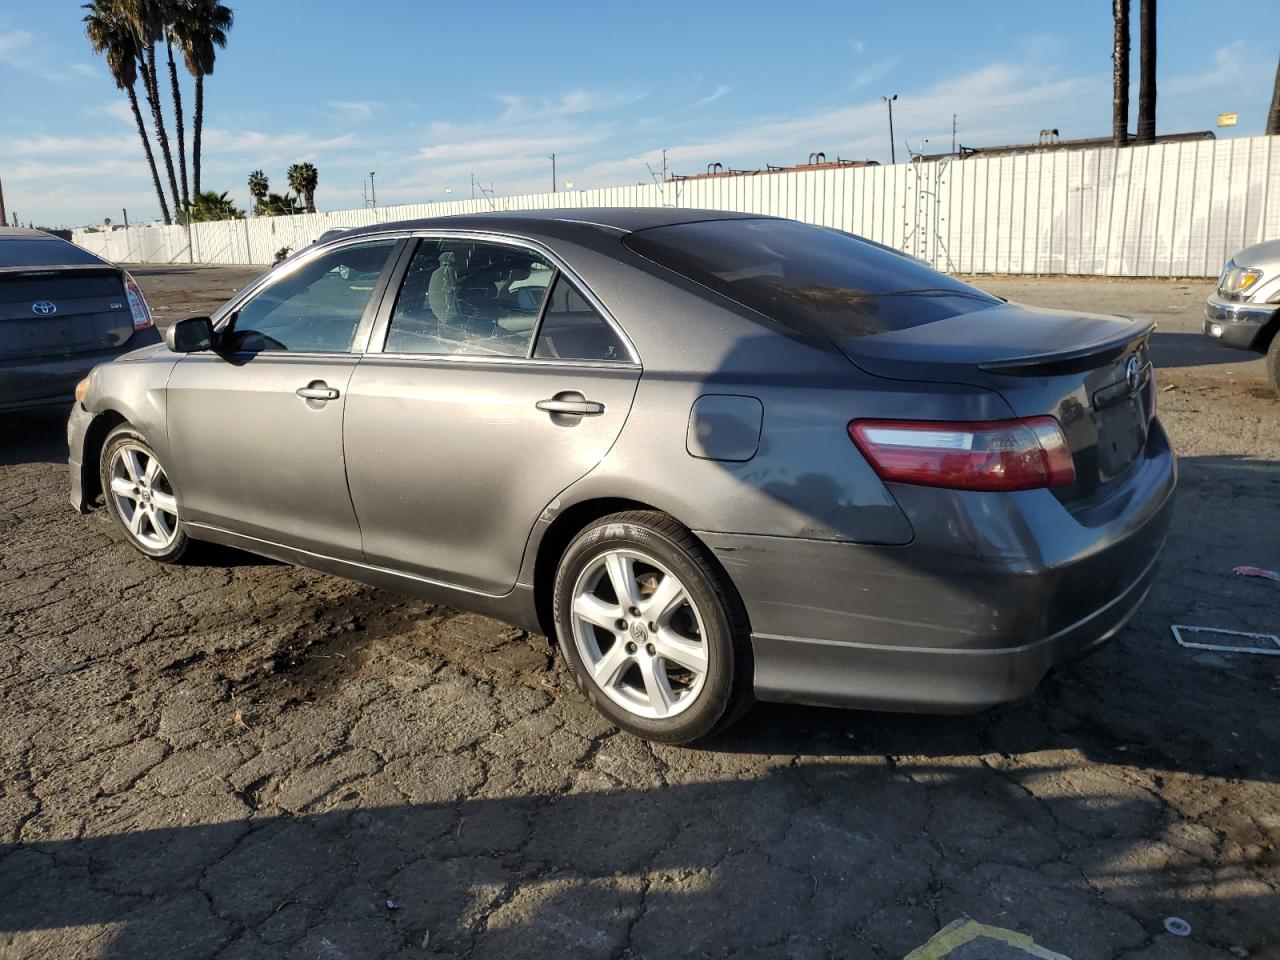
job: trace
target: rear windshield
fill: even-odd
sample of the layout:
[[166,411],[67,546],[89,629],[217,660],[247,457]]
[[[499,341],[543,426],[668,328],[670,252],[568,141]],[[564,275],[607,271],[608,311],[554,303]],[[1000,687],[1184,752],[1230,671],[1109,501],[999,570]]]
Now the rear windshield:
[[54,265],[102,265],[104,261],[75,245],[56,238],[37,238],[14,238],[0,239],[0,267],[20,267]]
[[1001,301],[895,251],[842,232],[786,220],[758,219],[723,219],[643,229],[627,236],[623,242],[633,251],[805,335],[837,339],[899,330],[996,305]]

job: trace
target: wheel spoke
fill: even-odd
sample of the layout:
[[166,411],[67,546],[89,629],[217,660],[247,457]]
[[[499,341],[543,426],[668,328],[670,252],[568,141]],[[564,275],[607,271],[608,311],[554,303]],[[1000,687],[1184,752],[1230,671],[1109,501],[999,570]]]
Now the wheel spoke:
[[176,518],[178,514],[176,499],[172,494],[164,493],[157,491],[153,491],[152,496],[152,503],[157,512],[162,512],[170,515]]
[[153,504],[148,511],[148,518],[153,531],[161,540],[167,542],[173,533],[168,519],[162,512],[157,510]]
[[110,486],[112,494],[136,501],[139,495],[136,484],[126,477],[112,477]]
[[139,460],[137,451],[130,448],[125,448],[121,454],[121,461],[131,480],[135,483],[140,483],[143,475],[143,471]]
[[597,662],[593,666],[592,670],[594,678],[601,688],[608,689],[615,686],[620,676],[633,661],[632,656],[627,652],[625,643],[619,639],[614,642],[607,653]]
[[574,599],[572,608],[574,614],[589,623],[610,631],[616,631],[616,623],[622,616],[622,609],[617,606],[611,605],[591,594],[582,594]]
[[640,669],[651,708],[657,717],[665,717],[670,710],[675,698],[661,661],[649,657],[639,661]]
[[662,629],[652,637],[657,657],[668,660],[697,674],[705,673],[707,669],[707,658],[704,646],[700,643],[683,638],[670,629]]
[[662,625],[667,623],[670,617],[687,599],[686,591],[678,579],[672,575],[668,574],[663,576],[653,594],[646,598],[642,599],[640,607],[646,620]]
[[146,516],[146,512],[140,504],[134,506],[132,514],[128,521],[128,526],[131,533],[136,537],[141,537],[143,522]]
[[143,477],[145,483],[149,486],[154,484],[156,477],[159,472],[159,461],[153,456],[148,458]]
[[634,566],[632,559],[620,553],[614,552],[606,555],[605,560],[606,570],[616,595],[620,604],[627,608],[639,606],[638,586],[635,579]]

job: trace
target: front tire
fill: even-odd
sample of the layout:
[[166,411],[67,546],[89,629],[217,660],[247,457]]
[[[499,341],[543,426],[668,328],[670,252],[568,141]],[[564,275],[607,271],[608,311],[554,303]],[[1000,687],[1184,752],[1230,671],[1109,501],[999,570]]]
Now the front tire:
[[189,552],[191,542],[182,523],[176,497],[160,459],[141,434],[130,425],[124,424],[112,430],[104,443],[100,460],[100,483],[107,509],[131,546],[150,558],[167,563],[177,563]]
[[554,614],[560,649],[579,686],[595,707],[617,726],[645,739],[672,744],[687,744],[726,728],[752,703],[749,632],[744,607],[731,582],[699,541],[671,518],[657,512],[637,511],[606,516],[586,528],[569,544],[558,566],[554,589]]

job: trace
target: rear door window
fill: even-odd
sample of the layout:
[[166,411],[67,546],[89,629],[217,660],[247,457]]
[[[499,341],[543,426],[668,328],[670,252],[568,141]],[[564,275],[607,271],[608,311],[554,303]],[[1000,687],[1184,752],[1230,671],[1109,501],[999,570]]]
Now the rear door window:
[[600,361],[629,361],[630,357],[618,333],[567,278],[561,274],[555,280],[539,332],[534,353],[534,358]]
[[842,232],[781,219],[740,218],[703,221],[651,228],[634,232],[623,239],[626,247],[801,334],[829,339],[840,339],[897,330],[996,305],[1001,301],[891,249]]
[[384,352],[405,354],[527,357],[538,320],[554,270],[544,258],[526,248],[481,241],[445,239],[421,241],[409,265],[390,319]]

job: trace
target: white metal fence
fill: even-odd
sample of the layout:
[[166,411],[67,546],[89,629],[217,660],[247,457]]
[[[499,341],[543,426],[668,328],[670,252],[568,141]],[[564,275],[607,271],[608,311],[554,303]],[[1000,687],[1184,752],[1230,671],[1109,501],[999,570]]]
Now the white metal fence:
[[1280,136],[1166,143],[1143,147],[1068,150],[881,166],[724,177],[512,197],[404,205],[313,214],[194,224],[189,235],[183,227],[146,227],[108,233],[76,231],[74,241],[112,261],[268,264],[281,247],[302,248],[326,230],[408,219],[487,211],[599,206],[669,206],[740,211],[782,216],[847,230],[909,252],[946,271],[968,273],[1105,275],[1110,276],[1215,276],[1229,255],[1252,243],[1280,237]]

